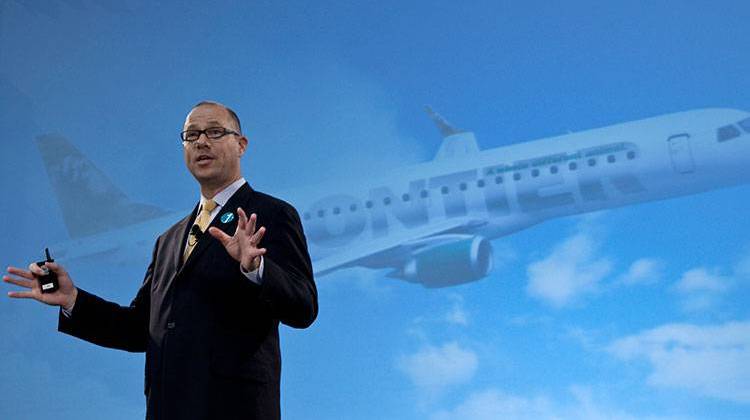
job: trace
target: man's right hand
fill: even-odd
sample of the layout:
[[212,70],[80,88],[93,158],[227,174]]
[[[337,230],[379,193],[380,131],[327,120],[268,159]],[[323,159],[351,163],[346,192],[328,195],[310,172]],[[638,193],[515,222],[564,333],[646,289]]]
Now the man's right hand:
[[57,276],[59,289],[52,293],[42,293],[40,285],[37,278],[45,274],[44,269],[33,263],[29,265],[29,270],[25,270],[15,267],[8,267],[7,272],[13,276],[7,275],[3,276],[3,281],[25,288],[30,290],[8,292],[8,296],[12,298],[29,299],[33,299],[46,304],[60,306],[68,310],[72,309],[76,300],[78,291],[68,274],[62,266],[53,262],[46,262],[45,267],[54,272]]

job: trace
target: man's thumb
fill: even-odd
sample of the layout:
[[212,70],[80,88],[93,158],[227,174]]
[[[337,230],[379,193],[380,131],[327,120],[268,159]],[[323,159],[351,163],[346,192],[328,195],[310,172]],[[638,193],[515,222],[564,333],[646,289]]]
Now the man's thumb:
[[208,233],[218,240],[223,244],[225,244],[232,238],[224,232],[219,229],[215,227],[211,227],[210,229],[209,227]]

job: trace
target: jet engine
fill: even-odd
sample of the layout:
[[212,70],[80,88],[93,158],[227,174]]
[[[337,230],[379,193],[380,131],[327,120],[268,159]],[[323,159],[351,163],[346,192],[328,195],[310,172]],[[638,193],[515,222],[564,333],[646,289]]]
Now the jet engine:
[[448,287],[477,280],[486,276],[492,267],[492,247],[487,239],[477,236],[467,236],[457,239],[430,245],[415,252],[402,268],[391,274],[391,276],[401,278],[408,281],[420,283],[424,286],[430,288]]

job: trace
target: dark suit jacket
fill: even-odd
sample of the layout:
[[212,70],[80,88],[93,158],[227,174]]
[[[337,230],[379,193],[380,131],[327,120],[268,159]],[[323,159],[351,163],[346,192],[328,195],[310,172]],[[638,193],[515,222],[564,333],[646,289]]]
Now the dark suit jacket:
[[[228,201],[211,224],[233,236],[238,220],[236,209],[241,206],[248,215],[257,213],[258,226],[265,226],[267,231],[260,245],[267,248],[261,285],[254,284],[241,273],[238,262],[230,257],[222,245],[207,233],[202,237],[186,262],[182,263],[184,245],[197,210],[170,228],[158,238],[142,285],[130,306],[124,307],[104,300],[80,289],[71,317],[59,316],[59,330],[99,345],[136,352],[146,352],[145,375],[145,392],[147,399],[147,419],[274,419],[280,417],[279,388],[281,366],[278,330],[279,321],[296,328],[308,327],[317,316],[317,293],[303,230],[297,213],[293,207],[285,202],[254,190],[246,183]],[[235,216],[231,222],[222,224],[220,216],[231,211]]]

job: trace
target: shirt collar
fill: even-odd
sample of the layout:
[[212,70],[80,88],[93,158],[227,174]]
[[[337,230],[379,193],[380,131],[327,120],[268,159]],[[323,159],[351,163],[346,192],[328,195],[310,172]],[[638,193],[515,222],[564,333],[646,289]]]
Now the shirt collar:
[[[243,176],[237,180],[215,195],[212,199],[217,203],[217,207],[223,207],[226,203],[231,197],[246,181]],[[200,200],[201,206],[208,199],[201,195]]]

